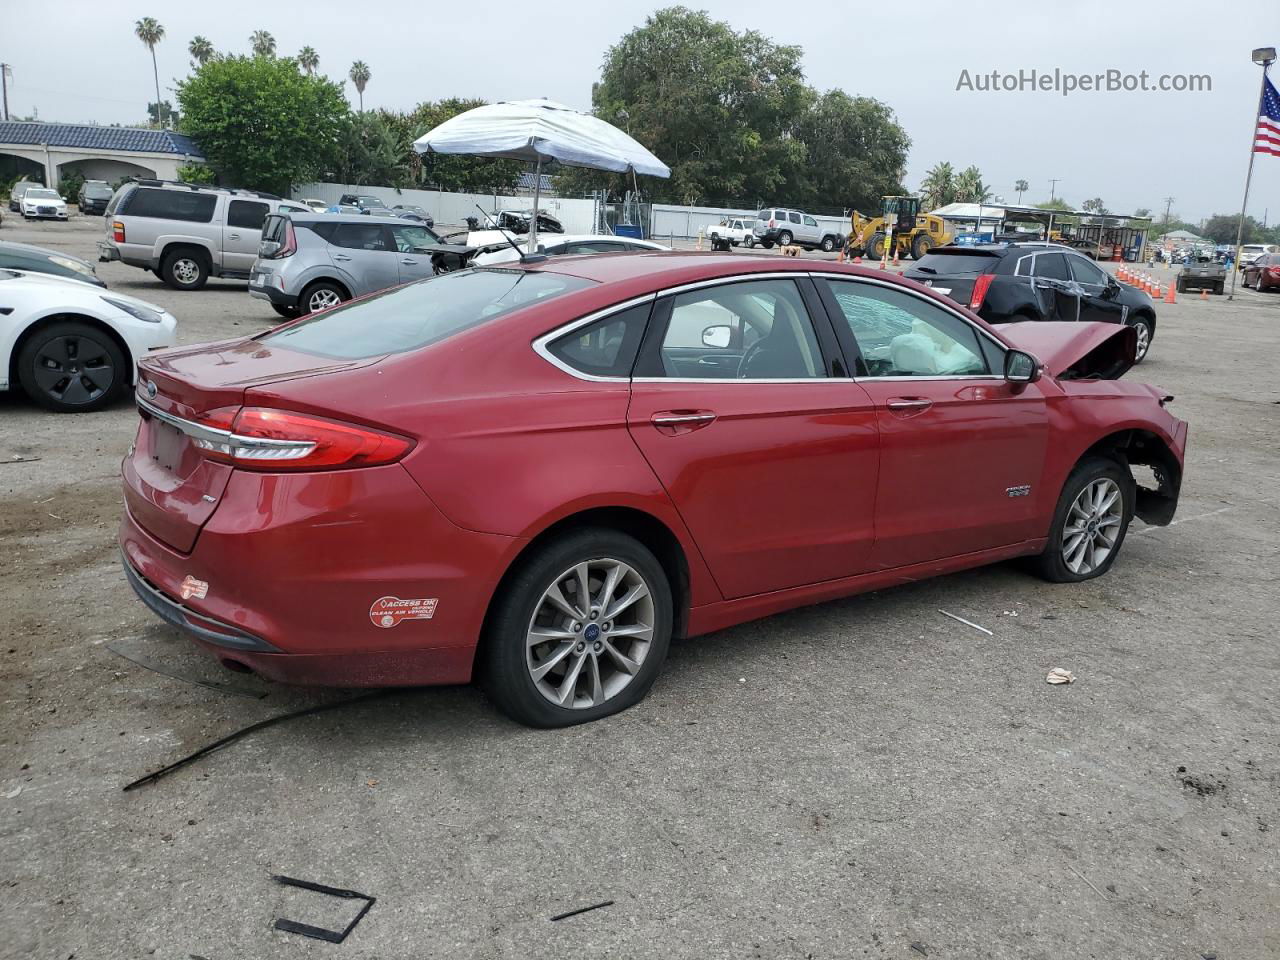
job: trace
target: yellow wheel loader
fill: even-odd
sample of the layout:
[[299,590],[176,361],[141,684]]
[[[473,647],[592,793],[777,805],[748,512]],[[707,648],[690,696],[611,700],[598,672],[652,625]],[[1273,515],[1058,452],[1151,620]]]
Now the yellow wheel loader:
[[919,260],[933,247],[949,244],[953,239],[942,218],[929,214],[920,214],[920,198],[905,196],[885,196],[884,201],[884,212],[880,217],[869,218],[856,211],[852,212],[847,251],[849,256],[865,256],[875,261],[884,258],[889,235],[888,226],[892,225],[892,247],[888,252],[890,258],[897,252],[900,259],[909,256]]

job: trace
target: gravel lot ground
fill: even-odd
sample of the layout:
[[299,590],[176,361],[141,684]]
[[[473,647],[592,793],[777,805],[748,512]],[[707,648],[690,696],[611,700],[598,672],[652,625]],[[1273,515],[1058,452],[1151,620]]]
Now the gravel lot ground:
[[[1280,660],[1275,643],[1280,545],[1280,296],[1242,292],[1234,302],[1188,298],[1162,311],[1150,359],[1134,374],[1168,388],[1192,429],[1186,479],[1176,525],[1134,529],[1112,574],[1082,586],[1049,586],[1009,564],[798,611],[677,645],[650,698],[621,717],[561,732],[535,732],[509,724],[473,688],[413,689],[263,731],[151,786],[125,794],[120,786],[247,723],[345,694],[271,686],[217,669],[134,600],[117,566],[118,467],[137,420],[128,402],[98,415],[56,416],[0,394],[0,462],[21,454],[39,461],[0,464],[0,842],[0,956],[19,958],[493,957],[902,958],[1273,958],[1280,955]],[[266,329],[276,316],[232,282],[181,295],[139,271],[109,263],[99,272],[114,288],[164,305],[178,315],[183,343]],[[278,873],[375,894],[379,901],[342,947],[273,930],[275,917],[340,926],[355,908],[273,885]],[[99,220],[28,226],[8,217],[0,237],[62,248],[93,259]],[[116,656],[113,648],[197,677],[267,694],[254,700],[163,676]],[[1044,674],[1057,665],[1076,672],[1074,686],[1047,686]],[[607,900],[615,904],[556,923],[550,916]],[[991,628],[990,637],[938,614],[941,608]]]

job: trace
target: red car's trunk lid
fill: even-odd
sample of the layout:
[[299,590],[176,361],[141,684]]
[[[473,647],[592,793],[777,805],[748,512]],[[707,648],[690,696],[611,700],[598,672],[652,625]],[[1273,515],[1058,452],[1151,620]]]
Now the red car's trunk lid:
[[140,360],[137,397],[141,421],[133,449],[122,465],[126,506],[137,523],[158,540],[182,553],[191,551],[201,529],[215,511],[234,467],[205,458],[197,442],[202,426],[226,430],[250,388],[284,380],[318,375],[373,363],[377,359],[357,361],[333,360],[281,349],[251,340],[237,340],[159,354]]

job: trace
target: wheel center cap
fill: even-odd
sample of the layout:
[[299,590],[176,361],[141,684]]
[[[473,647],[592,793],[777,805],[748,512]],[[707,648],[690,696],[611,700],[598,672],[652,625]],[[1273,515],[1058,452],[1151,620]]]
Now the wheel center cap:
[[593,643],[599,639],[602,630],[598,624],[593,623],[588,625],[584,632],[584,638],[588,643]]

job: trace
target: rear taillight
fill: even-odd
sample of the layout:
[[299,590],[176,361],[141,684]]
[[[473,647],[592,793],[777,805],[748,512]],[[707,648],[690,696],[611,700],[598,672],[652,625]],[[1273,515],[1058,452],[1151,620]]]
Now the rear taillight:
[[988,290],[994,279],[994,274],[987,273],[979,276],[975,282],[969,306],[970,309],[976,311],[980,309],[983,303]]
[[1274,277],[1280,277],[1280,266],[1271,266],[1267,268],[1267,272]]
[[774,219],[770,217],[769,223],[768,225],[771,229],[776,227],[776,223]]
[[[245,469],[272,471],[300,471],[374,466],[396,462],[413,448],[413,441],[358,425],[288,411],[251,407],[239,411],[226,434],[193,436],[194,442],[209,458]],[[206,425],[224,430],[214,422],[225,420],[226,407],[200,417]]]
[[119,220],[112,222],[113,240],[118,243],[124,243],[126,235],[125,232],[125,225]]
[[284,238],[277,250],[263,259],[279,259],[291,256],[297,252],[297,246],[295,230],[291,222],[287,220],[284,223]]

